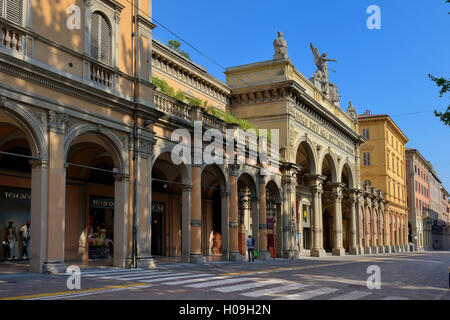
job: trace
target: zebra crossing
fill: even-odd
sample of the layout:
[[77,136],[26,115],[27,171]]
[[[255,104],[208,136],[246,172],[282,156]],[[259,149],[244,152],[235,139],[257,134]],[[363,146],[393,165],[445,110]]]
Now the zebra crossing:
[[[218,275],[207,273],[203,273],[183,272],[165,269],[110,269],[107,270],[82,271],[81,275],[84,279],[109,280],[114,280],[126,283],[130,281],[144,283],[146,287],[161,286],[179,286],[189,289],[204,289],[219,293],[228,294],[232,293],[245,297],[255,299],[288,300],[304,300],[313,299],[336,300],[347,300],[370,299],[374,292],[369,290],[354,290],[349,292],[345,292],[341,289],[329,287],[317,287],[309,284],[274,278],[260,278],[256,276],[230,275]],[[406,300],[409,298],[397,296],[378,297],[374,296],[375,299],[389,300]]]

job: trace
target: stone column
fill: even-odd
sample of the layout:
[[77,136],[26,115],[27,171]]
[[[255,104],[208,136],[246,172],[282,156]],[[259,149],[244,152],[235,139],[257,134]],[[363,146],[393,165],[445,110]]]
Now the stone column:
[[343,200],[342,190],[345,185],[341,183],[331,183],[332,189],[332,195],[334,199],[334,215],[333,222],[334,242],[334,246],[332,250],[332,254],[338,256],[345,255],[345,250],[343,247],[343,243],[342,210],[342,198]]
[[201,235],[202,231],[201,229],[202,225],[201,202],[202,202],[201,195],[201,169],[199,165],[192,165],[192,186],[191,219],[191,241],[190,258],[190,262],[196,264],[203,262],[203,258],[201,250]]
[[43,272],[52,273],[63,273],[67,270],[64,261],[64,246],[65,214],[65,192],[66,176],[64,152],[64,134],[67,126],[71,123],[66,115],[58,114],[53,111],[49,111],[48,116],[48,150],[49,154],[48,173],[48,180],[47,203],[49,204],[47,208],[47,218],[46,225],[47,233],[46,258],[44,263]]
[[397,214],[393,214],[393,215],[395,222],[395,228],[394,243],[396,250],[396,252],[400,252],[399,243],[399,222]]
[[376,200],[372,200],[372,209],[373,207],[372,214],[372,234],[371,243],[372,253],[377,254],[378,252],[378,239],[379,235],[378,230],[378,204]]
[[230,193],[226,192],[221,192],[221,208],[222,212],[221,219],[221,225],[222,247],[222,261],[228,261],[229,259],[230,246],[229,235],[230,229],[229,224],[230,210],[229,212]]
[[395,218],[393,212],[392,214],[392,210],[389,215],[391,224],[390,225],[390,232],[389,243],[391,248],[391,252],[396,252],[395,246],[395,242],[394,227],[395,223],[394,218]]
[[30,271],[34,273],[43,273],[43,267],[46,255],[46,243],[47,209],[47,193],[48,161],[32,160],[30,162],[32,168],[31,177],[31,223],[30,228],[32,236],[30,240]]
[[384,218],[384,204],[380,201],[379,200],[378,205],[379,223],[378,242],[378,249],[379,253],[384,253],[384,231],[385,227]]
[[408,252],[410,251],[408,237],[408,223],[407,216],[405,216],[403,217],[404,225],[404,243],[405,251]]
[[261,175],[259,177],[259,250],[259,254],[258,258],[262,260],[270,260],[270,255],[267,249],[267,228],[266,205],[267,207],[266,198],[266,181],[265,176]]
[[230,214],[229,219],[229,238],[230,244],[229,261],[242,261],[242,256],[239,251],[238,246],[238,190],[236,172],[237,170],[234,166],[230,166],[230,201],[229,210]]
[[372,216],[368,215],[369,211],[368,209],[371,204],[371,200],[369,196],[365,195],[364,200],[364,220],[365,224],[364,229],[365,229],[364,242],[364,252],[367,254],[371,254],[372,252],[370,244],[371,238],[371,231],[369,222]]
[[114,175],[115,180],[114,191],[114,247],[113,266],[115,267],[124,268],[126,264],[127,251],[128,245],[128,236],[127,236],[129,216],[128,211],[128,191],[129,177],[123,174]]
[[390,227],[391,229],[390,223],[389,225],[390,219],[389,213],[385,208],[384,211],[384,219],[385,223],[384,232],[384,252],[387,253],[391,253],[390,236],[389,238]]
[[137,223],[136,227],[137,235],[137,252],[136,263],[139,268],[150,268],[155,266],[151,253],[151,238],[152,216],[152,208],[151,173],[150,156],[152,152],[152,144],[139,140],[139,153],[137,159],[137,187]]
[[192,190],[192,186],[183,186],[182,189],[182,261],[185,263],[189,263],[190,261],[191,235],[191,208]]
[[356,190],[351,190],[349,194],[350,206],[350,228],[351,228],[350,232],[351,236],[350,243],[350,254],[354,255],[358,255],[358,222],[356,206],[357,201]]
[[357,210],[356,212],[358,216],[358,227],[357,225],[358,231],[358,253],[360,254],[364,254],[364,236],[365,232],[364,228],[365,224],[364,207],[364,200],[361,196],[360,190],[358,190],[359,192],[356,199],[357,201],[356,205]]
[[323,248],[322,219],[322,198],[323,189],[322,185],[326,177],[320,175],[314,174],[308,174],[307,177],[309,178],[311,187],[313,202],[312,227],[311,229],[313,233],[313,240],[311,248],[311,256],[320,257],[326,254]]

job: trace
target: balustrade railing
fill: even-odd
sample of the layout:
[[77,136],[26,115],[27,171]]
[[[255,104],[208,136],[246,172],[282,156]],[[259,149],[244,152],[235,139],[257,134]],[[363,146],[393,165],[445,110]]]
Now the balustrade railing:
[[1,46],[5,48],[7,48],[13,51],[13,52],[22,53],[23,51],[23,47],[25,35],[23,32],[15,28],[5,24],[1,23],[0,25],[1,31]]
[[159,110],[172,115],[179,117],[188,121],[191,121],[190,106],[177,100],[158,91],[154,91],[154,101],[155,107]]

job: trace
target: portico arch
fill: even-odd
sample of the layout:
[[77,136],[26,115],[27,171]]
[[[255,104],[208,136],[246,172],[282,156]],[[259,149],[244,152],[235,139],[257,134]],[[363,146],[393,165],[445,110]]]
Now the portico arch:
[[128,250],[130,230],[132,223],[128,214],[128,179],[127,156],[120,141],[115,134],[104,128],[88,125],[80,125],[70,130],[64,139],[65,187],[65,197],[63,205],[65,213],[65,219],[63,233],[65,259],[80,259],[85,262],[99,257],[112,259],[101,260],[107,264],[124,268]]
[[42,272],[46,248],[46,216],[47,204],[46,200],[47,190],[47,165],[48,153],[46,137],[40,125],[31,114],[21,105],[3,99],[0,103],[0,187],[7,191],[20,195],[26,199],[18,202],[11,199],[8,204],[2,201],[9,201],[5,198],[0,202],[3,212],[0,222],[0,236],[3,240],[6,225],[11,221],[16,230],[16,237],[20,239],[19,230],[30,219],[33,226],[33,236],[29,244],[28,253],[22,246],[22,241],[16,242],[14,255],[19,258],[24,254],[31,256],[30,264],[32,272]]
[[243,255],[245,255],[247,251],[246,240],[251,234],[258,244],[259,216],[258,190],[254,178],[247,172],[241,172],[237,180],[238,190],[238,246],[239,252]]

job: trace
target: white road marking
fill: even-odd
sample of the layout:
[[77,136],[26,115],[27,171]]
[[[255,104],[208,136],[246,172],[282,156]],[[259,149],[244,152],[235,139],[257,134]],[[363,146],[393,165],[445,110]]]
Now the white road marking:
[[[113,269],[105,270],[87,271],[83,271],[85,270],[81,269],[81,275],[96,275],[110,273],[123,273],[132,272],[145,271],[145,269],[140,269],[140,268],[138,269]],[[67,273],[66,273],[66,275],[72,275]]]
[[257,288],[270,285],[273,284],[278,284],[284,282],[283,280],[273,279],[272,280],[268,280],[255,282],[244,284],[237,285],[233,286],[229,286],[221,288],[217,288],[213,289],[213,290],[225,293],[240,291],[244,290],[249,289]]
[[232,283],[246,281],[255,280],[255,278],[235,278],[231,279],[228,279],[215,281],[204,283],[189,285],[187,285],[187,287],[198,288],[202,288],[216,286]]
[[162,271],[156,270],[151,270],[153,271],[147,270],[148,271],[141,270],[143,271],[124,272],[105,273],[99,274],[91,274],[83,275],[83,273],[81,273],[81,276],[84,277],[99,277],[112,276],[116,277],[121,276],[129,276],[143,274],[147,274],[160,272]]
[[287,291],[303,288],[309,286],[304,284],[294,283],[295,284],[290,284],[277,287],[268,289],[264,289],[242,294],[241,295],[248,297],[254,297],[254,298],[267,295],[271,295]]
[[300,293],[294,294],[289,295],[274,299],[275,300],[305,300],[310,299],[314,297],[326,294],[332,293],[338,290],[339,289],[324,287],[326,288],[321,288],[313,290],[305,291]]
[[330,300],[355,300],[372,294],[372,292],[364,291],[360,291],[356,290],[358,291],[353,291],[347,294],[331,298]]
[[196,279],[183,280],[179,281],[169,282],[161,283],[164,285],[177,285],[191,283],[208,281],[212,280],[216,280],[229,278],[229,276],[218,276],[216,277],[212,277]]
[[162,281],[174,279],[182,279],[198,277],[210,275],[208,274],[190,274],[192,275],[181,276],[177,275],[166,277],[149,280],[142,280],[142,282],[149,283]]
[[[164,275],[173,274],[173,272],[157,272],[159,273],[154,273],[146,275],[144,274],[138,276],[134,275],[134,276],[123,275],[115,276],[110,276],[102,277],[99,279],[105,279],[120,280],[124,281],[140,279],[147,279],[162,276],[160,275]],[[185,274],[187,273],[182,273]]]

